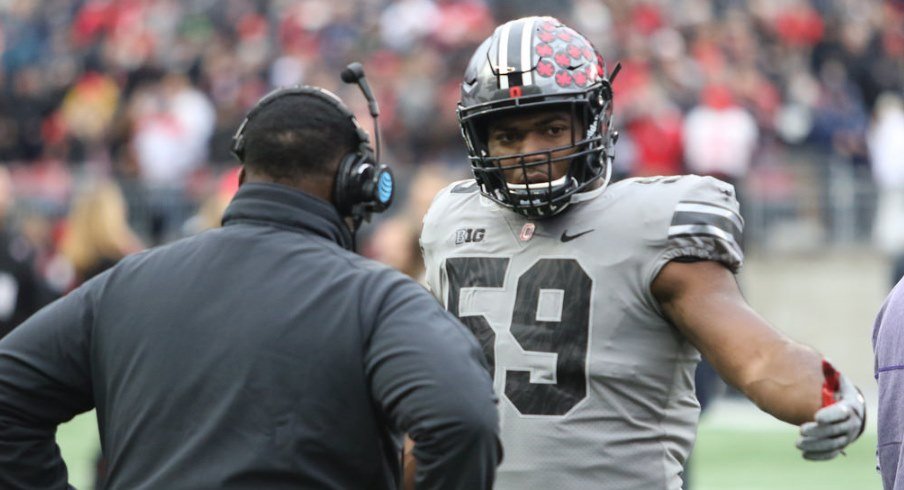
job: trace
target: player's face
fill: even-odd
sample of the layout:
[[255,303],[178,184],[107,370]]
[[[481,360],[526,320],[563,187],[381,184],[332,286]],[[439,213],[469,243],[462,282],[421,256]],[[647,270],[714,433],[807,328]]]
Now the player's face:
[[570,159],[553,162],[552,165],[538,165],[532,166],[528,164],[564,157],[577,151],[572,145],[577,140],[571,112],[566,110],[548,110],[522,114],[504,116],[488,124],[488,150],[491,157],[500,157],[528,153],[541,152],[555,148],[568,147],[554,152],[536,154],[523,157],[523,163],[528,165],[525,170],[518,164],[522,157],[501,160],[500,164],[506,167],[515,167],[504,171],[506,181],[515,184],[524,184],[545,182],[558,179],[567,173],[570,163]]

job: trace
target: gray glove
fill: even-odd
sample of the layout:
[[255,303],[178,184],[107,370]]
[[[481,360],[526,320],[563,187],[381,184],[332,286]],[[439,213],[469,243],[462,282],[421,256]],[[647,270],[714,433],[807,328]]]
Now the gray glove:
[[805,459],[812,460],[828,460],[833,458],[861,435],[865,427],[865,401],[859,389],[829,363],[823,360],[823,371],[826,379],[823,388],[823,407],[814,414],[815,421],[804,423],[800,428],[801,436],[795,445],[801,450]]

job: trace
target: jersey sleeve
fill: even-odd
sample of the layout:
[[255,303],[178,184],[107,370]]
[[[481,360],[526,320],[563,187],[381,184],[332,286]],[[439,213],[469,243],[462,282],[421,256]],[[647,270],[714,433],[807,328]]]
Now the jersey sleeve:
[[720,262],[735,274],[742,266],[744,257],[742,249],[744,221],[740,214],[734,189],[732,185],[711,177],[693,177],[689,179],[673,208],[667,230],[667,236],[664,249],[660,255],[655,267],[657,271],[671,260],[710,260]]

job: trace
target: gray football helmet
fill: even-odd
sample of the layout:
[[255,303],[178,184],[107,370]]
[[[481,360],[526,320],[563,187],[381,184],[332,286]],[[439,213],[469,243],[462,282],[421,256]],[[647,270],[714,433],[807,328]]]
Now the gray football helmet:
[[[566,209],[575,193],[585,191],[600,178],[606,186],[611,174],[613,151],[617,135],[611,126],[612,108],[612,88],[603,58],[586,38],[554,18],[534,16],[514,20],[500,26],[480,46],[473,55],[465,72],[457,113],[469,154],[469,159],[475,179],[486,197],[529,218],[549,217]],[[487,142],[487,122],[493,118],[519,111],[564,108],[572,112],[572,124],[579,123],[584,132],[568,146],[548,149],[540,152],[490,157]],[[515,184],[506,182],[503,171],[517,168],[527,174],[527,167],[546,165],[547,175],[552,175],[552,163],[570,159],[569,170],[563,178],[541,183]],[[573,149],[567,156],[552,158],[555,151]],[[542,153],[546,158],[535,158]]]

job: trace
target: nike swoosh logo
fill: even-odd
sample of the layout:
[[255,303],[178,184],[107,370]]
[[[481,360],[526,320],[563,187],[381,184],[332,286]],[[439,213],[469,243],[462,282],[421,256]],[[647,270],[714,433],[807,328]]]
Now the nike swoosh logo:
[[569,235],[567,234],[567,230],[563,231],[562,235],[561,236],[561,242],[567,242],[579,237],[587,234],[595,230],[593,229],[589,229],[591,230],[584,231],[573,235]]

